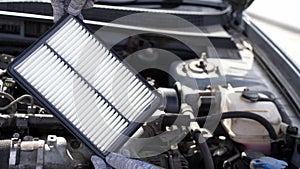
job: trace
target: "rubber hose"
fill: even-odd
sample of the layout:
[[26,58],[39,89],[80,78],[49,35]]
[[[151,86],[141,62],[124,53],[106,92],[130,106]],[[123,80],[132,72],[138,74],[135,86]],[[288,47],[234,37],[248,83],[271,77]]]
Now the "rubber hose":
[[208,118],[212,118],[213,116],[217,116],[216,117],[221,115],[221,119],[224,120],[224,119],[237,118],[245,118],[257,121],[259,123],[264,126],[266,130],[267,130],[269,135],[271,139],[275,140],[277,139],[277,135],[273,127],[269,122],[269,121],[259,115],[258,115],[254,113],[243,111],[234,111],[230,112],[223,112],[225,113],[215,115],[202,117],[198,117],[195,119],[196,121],[201,123],[206,121]]
[[270,98],[270,99],[276,106],[279,111],[280,114],[282,118],[282,121],[288,124],[291,124],[291,120],[290,119],[285,111],[284,105],[282,103],[279,98],[276,97],[272,92],[266,91],[257,91],[257,92],[265,95]]
[[193,134],[194,139],[198,145],[200,150],[203,155],[203,157],[205,169],[214,169],[214,164],[211,153],[209,149],[208,145],[206,141],[201,141],[199,140],[204,140],[203,136],[202,136],[200,131],[199,130],[195,130]]

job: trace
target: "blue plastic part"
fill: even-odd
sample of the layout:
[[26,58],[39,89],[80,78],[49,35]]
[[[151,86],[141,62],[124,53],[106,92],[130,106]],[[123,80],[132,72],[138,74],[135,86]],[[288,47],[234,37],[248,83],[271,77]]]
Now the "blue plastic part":
[[251,161],[250,166],[251,169],[284,169],[289,165],[284,161],[280,160],[270,157],[260,157],[262,158],[255,159]]

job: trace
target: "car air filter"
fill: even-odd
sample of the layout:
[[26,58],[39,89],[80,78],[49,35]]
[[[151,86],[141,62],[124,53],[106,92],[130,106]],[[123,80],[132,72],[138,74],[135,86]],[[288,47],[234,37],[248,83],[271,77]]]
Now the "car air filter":
[[126,140],[127,136],[131,136],[138,128],[160,105],[160,97],[155,90],[128,65],[121,60],[117,55],[107,49],[103,43],[87,29],[84,23],[76,18],[69,16],[55,26],[31,47],[15,60],[9,67],[9,73],[26,89],[33,95],[51,112],[62,121],[62,123],[97,154],[102,157],[106,156],[110,151],[114,151],[122,146]]

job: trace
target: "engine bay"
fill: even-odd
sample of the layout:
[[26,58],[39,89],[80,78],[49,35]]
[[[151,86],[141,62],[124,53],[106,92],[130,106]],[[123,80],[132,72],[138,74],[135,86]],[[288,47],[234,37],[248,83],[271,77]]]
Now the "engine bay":
[[[177,39],[164,34],[150,33],[133,35],[112,46],[113,50],[145,79],[149,85],[156,89],[163,99],[163,104],[133,135],[118,151],[122,155],[149,163],[162,168],[171,169],[196,169],[209,168],[240,169],[257,168],[261,165],[267,165],[285,168],[297,168],[299,163],[300,145],[298,126],[291,123],[290,114],[294,109],[274,81],[270,77],[253,50],[254,43],[236,29],[222,25],[216,24],[200,27],[203,32],[202,36],[180,35],[192,43],[204,38],[203,44],[195,44],[196,52],[188,46]],[[28,46],[29,42],[1,41],[0,80],[0,168],[74,168],[78,169],[93,168],[90,158],[94,153],[76,137],[48,110],[37,99],[32,96],[6,72],[9,64]],[[119,35],[123,32],[112,28],[108,34]],[[27,29],[29,35],[31,30],[35,36],[40,29]],[[108,45],[114,44],[114,38],[105,39]],[[2,26],[3,30],[9,30],[13,31],[15,27],[9,27]],[[94,25],[90,25],[95,32],[98,28]],[[17,19],[15,23],[24,23]]]

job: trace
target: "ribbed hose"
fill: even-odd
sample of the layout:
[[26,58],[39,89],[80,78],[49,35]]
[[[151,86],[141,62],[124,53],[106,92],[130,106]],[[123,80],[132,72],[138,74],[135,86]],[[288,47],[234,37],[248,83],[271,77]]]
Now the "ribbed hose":
[[266,130],[267,130],[269,135],[271,139],[275,140],[277,139],[277,135],[273,127],[268,120],[262,117],[261,116],[254,113],[242,111],[233,111],[231,112],[227,112],[220,114],[210,116],[202,117],[197,117],[197,118],[193,120],[196,120],[198,122],[202,123],[206,121],[207,119],[220,116],[221,116],[222,121],[223,119],[240,118],[245,118],[257,121],[259,123],[264,126]]
[[214,164],[211,153],[208,146],[206,141],[200,141],[204,139],[202,136],[200,131],[199,130],[195,130],[197,131],[194,131],[193,136],[198,145],[200,150],[203,155],[203,157],[205,169],[214,169]]
[[12,144],[11,140],[0,140],[0,168],[3,169],[8,169],[9,165],[9,158],[10,152],[11,142]]

